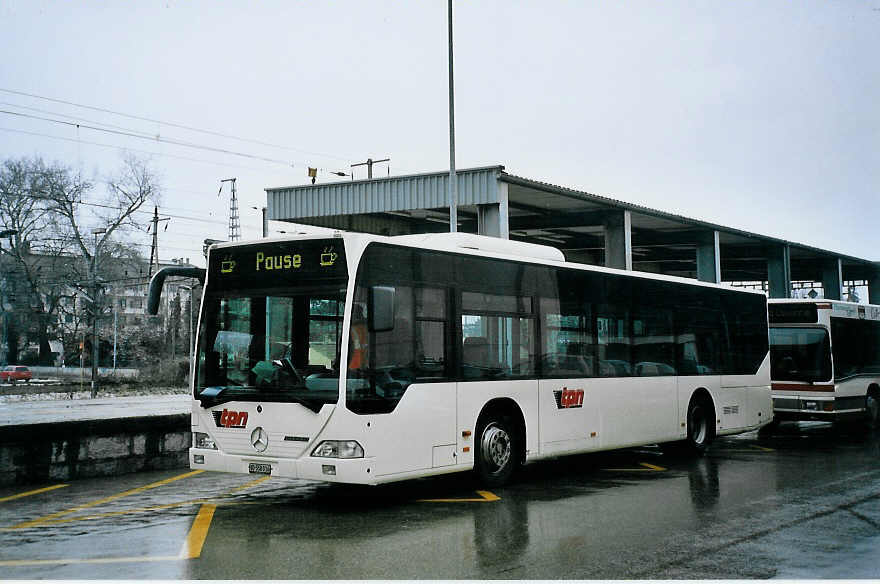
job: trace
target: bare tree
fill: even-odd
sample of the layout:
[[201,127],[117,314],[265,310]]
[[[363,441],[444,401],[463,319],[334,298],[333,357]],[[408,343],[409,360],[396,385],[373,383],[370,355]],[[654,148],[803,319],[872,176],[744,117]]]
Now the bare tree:
[[92,185],[58,165],[47,166],[40,158],[23,158],[18,160],[5,160],[0,167],[0,222],[9,236],[10,245],[2,252],[4,295],[4,338],[8,348],[7,359],[17,361],[21,337],[25,335],[39,343],[41,362],[46,363],[50,360],[49,332],[63,299],[68,296],[71,259],[69,240],[63,236],[63,226],[58,223],[56,216],[48,212],[51,185],[63,184],[67,191],[80,194],[88,190]]
[[[86,205],[71,192],[63,188],[55,189],[50,197],[48,210],[59,218],[66,228],[68,235],[82,260],[77,266],[78,277],[74,279],[81,294],[90,301],[90,319],[95,330],[105,303],[101,296],[102,289],[99,285],[98,274],[102,275],[104,280],[118,277],[123,268],[117,261],[107,261],[118,257],[120,236],[137,227],[134,215],[148,200],[158,204],[160,193],[156,174],[147,161],[130,154],[124,157],[120,171],[106,180],[106,189],[103,200]],[[97,364],[93,347],[92,363],[93,379],[96,375]]]
[[76,311],[76,298],[88,298],[91,318],[97,318],[102,310],[97,285],[97,274],[101,273],[106,279],[118,277],[138,264],[138,253],[120,240],[135,224],[133,215],[148,201],[158,202],[159,190],[155,173],[146,161],[130,155],[124,158],[120,170],[106,181],[106,190],[100,200],[86,200],[94,194],[95,184],[71,169],[58,164],[47,165],[39,158],[4,161],[0,169],[0,228],[12,233],[11,245],[0,254],[2,263],[0,303],[3,313],[9,359],[18,359],[19,336],[27,332],[34,340],[39,339],[41,362],[47,362],[51,353],[49,346],[50,329],[61,311]]

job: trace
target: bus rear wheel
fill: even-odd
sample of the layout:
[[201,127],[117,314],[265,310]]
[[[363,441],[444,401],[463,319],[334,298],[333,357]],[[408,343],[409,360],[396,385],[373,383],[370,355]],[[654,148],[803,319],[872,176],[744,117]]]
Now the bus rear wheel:
[[480,481],[487,486],[496,487],[503,485],[508,482],[520,464],[520,455],[519,438],[512,420],[508,415],[489,415],[479,426],[477,435],[479,440],[476,454],[475,471]]
[[702,456],[708,448],[714,438],[714,410],[711,403],[706,397],[694,396],[689,403],[686,420],[686,438],[676,442],[661,444],[663,451],[671,456]]
[[687,437],[685,441],[685,447],[695,455],[701,455],[705,453],[714,438],[714,412],[712,406],[705,399],[696,397],[691,400],[688,408],[687,419]]

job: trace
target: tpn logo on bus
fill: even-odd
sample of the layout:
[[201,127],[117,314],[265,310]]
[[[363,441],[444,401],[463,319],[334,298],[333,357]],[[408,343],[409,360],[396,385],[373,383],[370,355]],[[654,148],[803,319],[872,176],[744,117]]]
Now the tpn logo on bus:
[[579,408],[583,407],[584,393],[584,389],[570,389],[563,387],[562,390],[554,390],[554,395],[556,403],[558,409]]
[[221,411],[213,411],[212,414],[215,420],[217,427],[234,428],[245,428],[248,420],[248,412],[238,412],[225,409]]

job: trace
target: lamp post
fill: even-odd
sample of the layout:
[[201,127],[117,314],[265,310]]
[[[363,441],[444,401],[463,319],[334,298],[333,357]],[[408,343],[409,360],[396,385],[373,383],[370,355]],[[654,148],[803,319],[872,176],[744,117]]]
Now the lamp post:
[[262,213],[262,237],[264,238],[268,237],[268,228],[267,207],[261,207],[251,206],[250,208],[254,210],[260,210]]
[[98,236],[107,232],[106,228],[96,228],[91,231],[94,237],[94,246],[92,272],[93,340],[92,355],[91,382],[91,398],[97,397],[97,380],[99,351],[98,328],[98,297],[97,274]]

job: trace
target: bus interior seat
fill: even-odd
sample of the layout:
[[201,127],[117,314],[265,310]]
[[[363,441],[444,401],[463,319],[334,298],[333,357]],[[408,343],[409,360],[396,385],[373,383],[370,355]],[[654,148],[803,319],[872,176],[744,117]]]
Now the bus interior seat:
[[465,378],[481,378],[486,376],[487,372],[492,366],[490,362],[489,347],[489,343],[487,337],[478,337],[474,336],[464,338],[462,349],[462,363],[463,367],[462,372]]
[[475,366],[484,367],[489,367],[489,345],[487,337],[480,337],[472,336],[464,339],[462,355],[463,364]]

